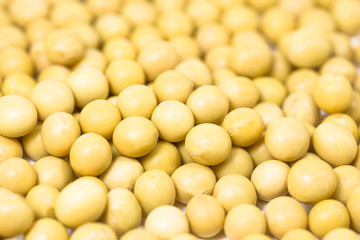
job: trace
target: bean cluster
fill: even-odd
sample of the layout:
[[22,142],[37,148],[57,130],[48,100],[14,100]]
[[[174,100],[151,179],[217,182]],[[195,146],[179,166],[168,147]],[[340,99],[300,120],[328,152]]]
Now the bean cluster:
[[360,76],[357,72],[360,56],[360,0],[0,0],[0,239],[51,240],[163,240],[192,240],[200,238],[224,238],[232,240],[267,240],[275,238],[285,240],[358,240],[360,229],[360,155],[359,134],[360,112]]

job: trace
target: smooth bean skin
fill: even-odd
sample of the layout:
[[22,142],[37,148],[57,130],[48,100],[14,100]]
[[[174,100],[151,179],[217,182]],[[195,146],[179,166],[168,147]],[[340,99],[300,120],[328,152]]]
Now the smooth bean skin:
[[213,190],[216,183],[216,178],[214,174],[209,167],[196,163],[188,163],[181,166],[175,170],[171,176],[175,186],[176,190],[176,200],[181,203],[186,204],[195,196],[201,194],[212,194]]
[[47,156],[42,158],[35,162],[33,166],[36,172],[37,176],[37,184],[44,184],[49,185],[54,187],[60,191],[64,187],[73,180],[73,171],[69,163],[60,158],[52,156]]
[[219,87],[206,85],[198,88],[190,94],[187,100],[186,104],[190,109],[193,112],[195,120],[195,124],[204,123],[211,123],[218,124],[222,122],[228,112],[229,106],[229,102],[227,96],[221,91]]
[[9,158],[15,157],[19,157],[22,158],[23,156],[23,149],[20,143],[17,139],[5,137],[0,135],[0,162],[1,162]]
[[[159,136],[159,132],[155,125],[151,121],[144,117],[136,116],[132,116],[134,117],[129,117],[121,121],[115,128],[113,134],[113,142],[117,150],[123,155],[129,157],[140,157],[145,155],[152,151],[156,145]],[[133,144],[135,142],[138,144]]]
[[332,51],[332,46],[329,35],[324,31],[314,27],[306,27],[298,30],[292,33],[289,38],[289,41],[286,48],[286,54],[288,58],[291,63],[298,67],[317,67],[321,65],[330,55]]
[[235,174],[229,174],[219,179],[214,188],[213,196],[219,200],[227,212],[231,211],[235,207],[240,204],[251,204],[255,205],[257,201],[257,196],[255,188],[248,178],[243,176]]
[[248,152],[245,149],[234,146],[233,146],[230,154],[227,159],[221,163],[217,165],[212,166],[212,169],[218,179],[219,179],[225,175],[230,174],[239,174],[244,176],[248,178],[250,178],[252,172],[254,168],[254,163],[252,158]]
[[310,136],[304,124],[298,120],[294,118],[289,117],[285,117],[271,123],[270,123],[265,134],[265,140],[266,146],[272,156],[281,161],[288,162],[295,160],[303,156],[307,151],[309,147],[310,141]]
[[137,228],[129,231],[123,235],[122,236],[120,239],[123,240],[133,240],[140,239],[153,240],[157,240],[161,239],[159,238],[154,234],[146,230],[141,228]]
[[354,160],[357,150],[357,146],[356,141],[350,131],[340,124],[338,123],[329,121],[321,124],[316,128],[312,138],[314,148],[317,154],[326,161],[330,164],[334,166],[338,166],[342,165],[349,164]]
[[140,205],[134,194],[130,190],[121,188],[115,188],[108,192],[107,199],[107,205],[103,217],[105,223],[110,227],[118,234],[122,234],[130,230],[139,226],[141,220],[142,214],[142,210]]
[[328,163],[319,158],[313,158],[305,157],[298,161],[291,167],[288,175],[287,184],[288,190],[291,195],[302,202],[307,203],[315,203],[328,198],[335,192],[337,181],[336,175],[334,171]]
[[91,102],[86,105],[82,110],[80,114],[80,118],[79,120],[80,126],[83,132],[88,133],[96,133],[102,136],[107,139],[110,139],[114,130],[116,126],[121,120],[121,115],[117,107],[112,104],[106,100],[100,99]]
[[70,164],[74,171],[82,175],[89,176],[95,176],[99,175],[105,171],[109,166],[112,160],[112,154],[111,147],[108,141],[103,137],[95,133],[87,133],[82,135],[77,139],[75,141],[71,147],[69,156],[70,160]]
[[314,86],[313,93],[314,99],[318,107],[329,113],[336,113],[344,111],[349,107],[351,100],[352,94],[352,90],[351,85],[349,81],[345,76],[337,74],[325,73],[319,77]]
[[41,133],[42,138],[46,151],[52,155],[58,157],[62,157],[68,155],[70,152],[71,147],[75,140],[81,135],[81,131],[80,126],[78,122],[71,114],[64,112],[56,112],[47,117],[42,126]]
[[179,62],[179,57],[176,52],[174,48],[167,42],[163,41],[155,41],[144,48],[139,54],[137,60],[144,70],[148,80],[150,81],[154,81],[158,75],[167,70],[170,70],[176,66]]
[[185,139],[185,147],[187,152],[192,159],[196,162],[205,165],[214,165],[218,164],[222,162],[230,155],[231,151],[231,139],[227,132],[224,129],[217,125],[208,123],[204,123],[196,126],[190,130]]
[[352,240],[357,240],[358,238],[358,234],[354,231],[350,229],[346,228],[338,228],[329,232],[325,235],[323,239],[326,240],[333,240],[338,239],[344,237],[347,239]]
[[168,174],[161,170],[152,169],[145,172],[139,176],[135,183],[134,189],[134,193],[140,204],[145,215],[147,215],[154,209],[160,206],[165,205],[173,205],[175,201],[176,192],[174,183]]
[[72,113],[74,109],[75,105],[75,100],[73,94],[68,86],[63,83],[59,81],[53,80],[49,80],[37,84],[31,94],[30,99],[37,109],[39,115],[39,119],[43,121],[51,114],[57,112],[65,112]]
[[317,238],[310,232],[308,230],[302,229],[298,228],[300,229],[294,229],[287,232],[281,239],[282,240],[316,240]]
[[76,229],[72,234],[70,238],[70,240],[83,240],[91,238],[95,238],[101,240],[114,240],[118,239],[114,231],[107,225],[103,223],[99,223],[95,222],[94,223],[90,222],[82,225],[77,228]]
[[227,132],[230,136],[233,144],[240,147],[246,147],[251,145],[255,143],[262,136],[264,128],[264,123],[262,118],[260,114],[254,110],[249,108],[239,108],[234,110],[233,110],[227,114],[222,124],[223,127]]
[[22,158],[14,157],[16,158],[10,158],[0,163],[0,186],[8,189],[14,192],[22,195],[26,195],[29,191],[31,189],[36,185],[37,177],[36,173],[32,165],[26,160]]
[[329,232],[334,229],[343,227],[347,229],[350,225],[350,217],[348,212],[345,206],[340,202],[332,199],[328,199],[320,202],[315,205],[311,210],[309,214],[309,228],[317,237],[321,238],[325,236]]
[[0,0],[0,240],[51,240],[188,240],[217,238],[233,240],[313,240],[358,239],[360,230],[360,145],[360,75],[357,71],[360,61],[360,0],[135,0]]
[[4,188],[0,188],[0,202],[2,207],[0,209],[0,236],[6,237],[10,237],[25,233],[29,230],[34,221],[35,217],[34,213],[30,206],[26,201],[24,197],[14,193]]
[[94,177],[82,177],[68,185],[61,191],[55,204],[55,214],[57,219],[66,226],[71,228],[75,228],[87,222],[94,221],[100,218],[105,208],[107,200],[106,199],[107,190],[105,185],[98,179]]
[[187,233],[189,232],[189,224],[187,219],[184,213],[178,208],[173,206],[165,205],[166,206],[161,206],[151,211],[147,217],[144,225],[146,230],[156,235],[161,239],[169,239],[177,235]]
[[195,123],[194,116],[189,107],[179,101],[173,100],[168,100],[160,103],[154,110],[151,117],[151,120],[157,128],[159,130],[160,138],[166,141],[171,142],[178,142],[184,140],[188,133],[193,127]]
[[34,211],[36,218],[55,218],[54,208],[59,192],[56,188],[48,185],[37,185],[31,189],[28,193],[26,197],[27,202],[28,202]]
[[157,100],[153,90],[147,86],[136,84],[134,84],[123,89],[120,93],[117,100],[117,106],[123,118],[134,116],[141,116],[150,119],[154,110],[157,105]]
[[224,227],[225,235],[231,239],[241,239],[246,236],[252,234],[258,233],[260,234],[264,234],[266,230],[266,221],[265,217],[261,211],[255,206],[250,204],[239,204],[231,210],[228,213],[225,219]]
[[26,233],[25,238],[27,240],[45,239],[54,240],[67,240],[69,239],[69,235],[64,226],[58,221],[54,219],[50,218],[43,218],[36,221],[28,232]]
[[0,115],[2,116],[0,120],[0,133],[2,136],[14,138],[23,136],[31,132],[35,128],[37,121],[38,117],[36,109],[34,105],[27,99],[23,97],[15,95],[7,95],[0,98]]
[[265,201],[269,201],[274,198],[287,194],[287,182],[288,174],[290,170],[289,166],[283,162],[276,160],[267,160],[258,165],[254,170],[251,176],[251,180],[257,192],[258,198]]
[[225,219],[225,212],[222,206],[219,201],[215,198],[209,195],[197,195],[191,199],[186,208],[185,211],[186,216],[189,222],[190,228],[196,235],[200,237],[207,238],[215,236],[222,229]]
[[27,156],[31,158],[32,160],[36,161],[44,157],[49,155],[49,153],[47,152],[43,143],[41,134],[42,124],[41,122],[38,122],[35,128],[28,134],[22,138],[22,145],[23,149]]
[[360,187],[357,187],[350,193],[346,204],[346,207],[350,215],[351,220],[351,224],[353,228],[355,231],[359,231],[360,229],[360,218],[357,214],[360,208],[359,200],[360,198]]
[[172,144],[168,142],[162,141],[158,141],[158,142],[154,149],[147,155],[139,159],[145,170],[145,171],[151,169],[159,169],[164,171],[170,175],[181,165],[181,159],[180,154],[177,148]]
[[284,196],[272,199],[265,207],[264,211],[267,223],[268,228],[271,233],[278,238],[281,238],[284,234],[292,229],[299,228],[306,229],[308,223],[307,214],[305,208],[297,200],[290,197]]
[[102,180],[109,190],[116,188],[125,188],[131,190],[133,189],[136,179],[144,172],[144,168],[141,164],[137,159],[130,158],[122,156],[118,156],[113,158],[111,163],[109,167],[107,168],[105,172],[100,175],[100,179]]
[[45,45],[46,53],[51,61],[58,64],[62,64],[68,66],[74,64],[82,58],[84,54],[84,46],[80,39],[76,34],[76,33],[67,29],[60,29],[52,31],[46,38],[45,41]]

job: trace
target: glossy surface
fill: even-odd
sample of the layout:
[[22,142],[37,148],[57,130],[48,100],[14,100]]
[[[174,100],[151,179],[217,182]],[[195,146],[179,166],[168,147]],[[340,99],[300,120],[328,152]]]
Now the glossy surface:
[[170,100],[176,100],[185,103],[193,89],[193,83],[187,76],[182,73],[178,71],[173,70],[169,70],[162,73],[155,79],[153,89],[159,102]]
[[100,175],[100,179],[102,180],[109,190],[116,188],[125,188],[131,190],[133,189],[136,180],[144,171],[144,169],[140,162],[136,159],[126,157],[122,156],[117,157],[112,159],[110,166],[106,170],[105,172]]
[[114,240],[118,239],[114,231],[107,225],[103,223],[85,223],[76,229],[72,234],[70,238],[70,240],[83,240],[91,238],[95,238],[99,240]]
[[320,116],[319,109],[315,102],[313,97],[310,93],[303,91],[297,91],[288,95],[285,100],[282,107],[284,114],[288,117],[292,117],[302,122],[312,124],[310,125],[316,126],[320,120]]
[[148,80],[154,81],[157,76],[164,71],[169,70],[175,67],[179,62],[179,58],[173,47],[169,43],[162,41],[155,41],[144,48],[139,54],[137,60],[144,70],[146,74]]
[[218,179],[222,177],[227,174],[239,174],[249,178],[254,168],[254,165],[253,160],[249,153],[244,149],[239,147],[233,146],[230,154],[227,159],[226,159],[221,163],[217,165],[212,166],[212,169]]
[[218,180],[214,188],[213,196],[218,199],[223,206],[226,211],[228,212],[235,207],[240,204],[250,204],[255,205],[257,201],[257,196],[255,188],[248,178],[237,174],[229,174],[224,176]]
[[249,108],[240,108],[233,110],[227,114],[223,122],[222,121],[222,126],[227,132],[230,136],[233,144],[240,147],[246,147],[251,145],[258,141],[261,136],[262,136],[264,128],[264,123],[260,114],[254,110]]
[[104,222],[116,232],[116,234],[122,234],[134,228],[136,228],[140,225],[142,214],[142,210],[140,205],[134,194],[130,191],[126,189],[120,188],[115,188],[108,193],[107,198],[107,205],[103,216]]
[[47,152],[43,143],[41,134],[42,124],[41,122],[38,122],[35,128],[28,134],[22,138],[22,143],[23,149],[27,156],[36,161],[44,157],[49,155],[49,153]]
[[0,98],[0,113],[1,117],[0,122],[0,134],[6,137],[10,137],[14,138],[23,136],[29,133],[35,128],[37,120],[37,114],[35,106],[28,100],[20,96],[14,95],[8,95]]
[[22,195],[26,195],[30,189],[31,189],[35,186],[37,179],[36,173],[32,165],[26,160],[22,158],[14,157],[16,158],[10,158],[0,163],[0,187],[3,187],[14,192]]
[[229,102],[227,96],[221,91],[219,87],[215,86],[205,85],[206,86],[201,86],[192,92],[188,98],[186,104],[190,109],[194,115],[195,124],[206,123],[210,123],[219,124],[223,121],[225,117],[228,112],[229,106]]
[[140,204],[145,215],[147,215],[154,209],[160,206],[165,205],[173,205],[175,201],[175,197],[176,193],[174,184],[172,180],[164,171],[158,170],[148,170],[138,177],[135,183],[134,189],[134,193]]
[[350,225],[350,217],[348,212],[345,206],[340,202],[331,199],[327,199],[320,202],[315,205],[311,210],[309,214],[309,228],[317,237],[321,238],[329,232],[334,229],[343,227],[347,229]]
[[[23,206],[16,200],[7,200],[0,203],[0,240],[51,238],[83,240],[96,239],[192,240],[200,238],[259,240],[279,239],[312,240],[326,237],[350,240],[360,227],[358,196],[360,160],[359,130],[360,116],[360,75],[356,72],[360,61],[360,5],[357,0],[135,0],[0,0],[0,188],[0,199],[19,194],[31,210]],[[309,212],[327,201],[337,202],[334,206],[324,207],[309,219],[313,222],[308,226]],[[34,219],[55,219],[41,224]],[[351,219],[344,226],[346,211]],[[247,205],[234,213],[233,209]]]
[[314,148],[317,154],[326,161],[330,164],[334,166],[338,166],[351,163],[355,157],[357,150],[356,142],[350,131],[340,124],[338,123],[329,121],[321,124],[316,128],[312,138]]
[[292,196],[304,203],[315,203],[328,198],[335,192],[337,181],[336,175],[334,171],[329,164],[324,161],[320,159],[313,158],[309,158],[305,157],[304,159],[301,159],[294,164],[291,168],[288,175],[287,184],[289,192]]
[[100,218],[105,208],[106,204],[106,196],[107,192],[106,187],[101,181],[96,178],[92,177],[82,177],[68,185],[61,191],[55,204],[55,214],[57,219],[66,226],[71,228],[75,228],[87,222],[95,221]]
[[65,240],[69,239],[69,235],[66,230],[66,229],[61,223],[54,219],[48,218],[43,218],[38,220],[32,225],[32,226],[30,230],[26,233],[25,238],[27,240],[47,239],[52,240]]
[[74,95],[75,99],[75,103],[77,107],[83,108],[87,104],[92,101],[98,99],[106,99],[109,93],[109,84],[103,72],[99,70],[92,67],[83,67],[72,72],[68,77],[66,83],[70,88]]
[[219,201],[215,198],[209,195],[197,195],[191,199],[186,208],[185,213],[189,223],[191,231],[196,235],[203,238],[209,238],[215,236],[222,229],[225,219],[225,212]]
[[1,162],[9,158],[17,157],[22,158],[23,156],[23,149],[20,143],[17,139],[0,136],[0,162]]
[[349,195],[348,200],[346,204],[346,207],[350,216],[351,220],[351,224],[353,228],[355,231],[359,231],[360,229],[360,218],[358,214],[356,213],[359,211],[360,207],[359,201],[360,197],[360,188],[358,187],[357,186]]
[[298,67],[317,67],[321,65],[330,55],[332,50],[332,46],[330,38],[326,32],[317,28],[313,27],[304,27],[294,32],[289,36],[289,40],[286,49],[285,53],[291,63]]
[[54,187],[60,191],[64,187],[73,180],[73,172],[68,162],[60,158],[52,156],[47,156],[37,160],[33,166],[35,170],[37,175],[37,184],[44,184],[49,185]]
[[230,55],[230,67],[236,72],[240,75],[251,78],[256,77],[267,74],[270,70],[272,62],[272,58],[271,51],[269,47],[265,41],[253,41],[249,39],[243,38],[245,40],[240,40],[234,47],[233,51]]
[[27,232],[30,228],[35,218],[34,213],[30,206],[26,201],[24,197],[13,193],[3,188],[0,188],[0,203],[2,207],[0,209],[0,236],[10,237],[21,234]]
[[132,157],[140,157],[145,155],[152,151],[158,141],[159,133],[157,129],[153,123],[149,120],[143,117],[136,116],[125,119],[118,124],[114,130],[113,135],[113,142],[116,148],[119,152],[125,156]]
[[160,140],[151,152],[145,156],[139,159],[145,171],[149,170],[150,169],[157,169],[162,170],[169,174],[170,176],[181,164],[181,159],[180,154],[177,148],[171,143],[163,141]]
[[29,99],[32,92],[36,84],[36,81],[31,77],[26,74],[22,73],[13,73],[5,78],[1,86],[1,90],[4,95],[8,95],[12,94],[21,96],[25,98]]
[[284,117],[284,113],[282,109],[277,105],[273,103],[265,102],[261,102],[253,107],[253,110],[257,111],[260,115],[264,123],[264,129],[266,129],[268,125],[272,122],[281,118]]
[[356,240],[359,238],[357,233],[354,231],[350,229],[344,228],[338,228],[329,232],[325,235],[323,239],[326,240],[333,240],[341,238],[345,238],[351,240]]
[[280,161],[276,160],[268,160],[263,162],[256,167],[252,173],[251,177],[251,181],[255,188],[259,199],[264,201],[268,201],[274,198],[285,195],[287,192],[287,184],[288,174],[290,169],[288,165]]
[[123,235],[120,239],[123,240],[133,240],[140,239],[155,240],[159,240],[159,238],[155,235],[149,232],[144,229],[140,228],[136,229],[134,229],[129,231]]
[[316,240],[317,238],[310,232],[308,230],[302,229],[298,228],[300,229],[294,229],[287,232],[281,239],[284,240]]
[[213,83],[213,79],[209,68],[206,64],[201,61],[197,59],[193,59],[189,58],[191,59],[185,60],[183,61],[176,66],[175,70],[180,72],[187,76],[193,83],[195,88],[204,85],[208,85]]
[[81,110],[79,122],[81,128],[84,133],[94,133],[98,134],[107,139],[110,139],[114,130],[116,126],[121,120],[121,116],[119,111],[115,105],[105,100],[99,99],[100,100],[95,100],[89,103]]
[[228,212],[227,216],[226,216],[224,225],[224,229],[226,236],[230,239],[242,239],[246,236],[251,234],[260,233],[264,234],[267,228],[266,225],[266,220],[263,214],[258,208],[253,205],[243,203],[238,205]]
[[26,196],[26,200],[32,208],[34,211],[36,218],[55,218],[54,208],[59,192],[56,188],[48,185],[37,185],[31,189]]
[[173,206],[165,205],[166,206],[161,206],[152,210],[146,218],[144,226],[146,230],[152,233],[157,236],[161,239],[169,239],[175,236],[180,234],[189,232],[189,224],[187,219],[184,213],[178,208]]
[[39,120],[44,121],[47,117],[53,113],[58,112],[62,112],[73,113],[75,105],[75,101],[74,96],[69,87],[63,83],[59,81],[53,80],[47,80],[36,85],[36,86],[32,92],[30,98],[31,101],[35,106],[38,112]]
[[45,47],[46,53],[51,61],[58,64],[68,65],[72,65],[78,61],[83,57],[84,53],[84,46],[80,39],[76,34],[76,33],[67,29],[59,29],[53,31],[46,37],[45,42]]
[[120,93],[117,100],[117,106],[123,118],[134,116],[139,116],[144,117],[150,119],[152,114],[154,110],[157,105],[157,100],[155,95],[152,89],[146,86],[142,85],[134,84],[123,89]]
[[106,69],[105,74],[109,81],[110,86],[110,90],[114,95],[119,94],[122,90],[131,85],[140,84],[145,84],[145,75],[143,70],[137,62],[129,60],[123,59],[121,60],[117,60],[110,63]]
[[99,175],[105,171],[109,166],[112,160],[112,154],[111,147],[108,141],[103,137],[95,133],[88,133],[82,135],[74,141],[71,147],[70,152],[70,164],[73,170],[78,173],[82,175],[89,176],[95,176]]
[[176,190],[176,200],[181,203],[186,204],[190,201],[192,197],[201,194],[211,194],[214,188],[216,182],[216,178],[214,174],[210,168],[197,163],[188,163],[177,168],[171,176],[173,182],[174,182]]
[[285,117],[271,123],[270,123],[265,134],[265,143],[268,150],[273,157],[277,159],[285,162],[289,162],[297,159],[303,156],[307,151],[309,147],[310,141],[310,136],[304,124],[298,120],[289,117]]
[[160,103],[155,109],[151,117],[151,120],[157,128],[159,130],[160,138],[166,141],[173,142],[178,142],[184,140],[188,133],[194,126],[194,117],[189,107],[182,103],[178,101],[173,100],[169,100]]
[[44,122],[42,126],[41,133],[43,143],[47,152],[54,156],[61,157],[68,155],[70,152],[71,147],[74,142],[81,134],[81,130],[78,122],[71,114],[63,112],[57,112],[50,115]]
[[349,107],[351,100],[352,93],[351,86],[349,80],[342,75],[338,75],[327,73],[322,75],[321,75],[314,86],[314,91],[313,93],[314,99],[318,107],[329,113],[341,112],[345,110]]
[[220,87],[220,88],[227,96],[229,100],[229,110],[233,110],[237,108],[244,107],[248,107],[250,108],[256,105],[260,97],[260,93],[259,90],[253,82],[249,78],[243,77],[233,77],[229,78],[224,78],[223,81],[219,81],[216,85]]
[[308,223],[307,214],[305,208],[301,204],[301,203],[294,199],[286,196],[276,198],[272,199],[265,207],[264,212],[266,219],[268,228],[271,234],[278,238],[280,238],[287,232],[293,229],[298,228],[306,229]]

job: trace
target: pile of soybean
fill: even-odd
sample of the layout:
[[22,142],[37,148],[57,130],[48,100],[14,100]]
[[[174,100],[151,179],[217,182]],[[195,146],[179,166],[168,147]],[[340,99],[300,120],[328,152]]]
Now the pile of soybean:
[[360,155],[359,134],[360,112],[360,75],[356,72],[360,57],[360,0],[40,0],[0,0],[0,238],[34,240],[154,240],[158,239],[187,240],[202,238],[224,238],[232,240],[266,240],[275,238],[285,240],[356,240],[360,231]]

